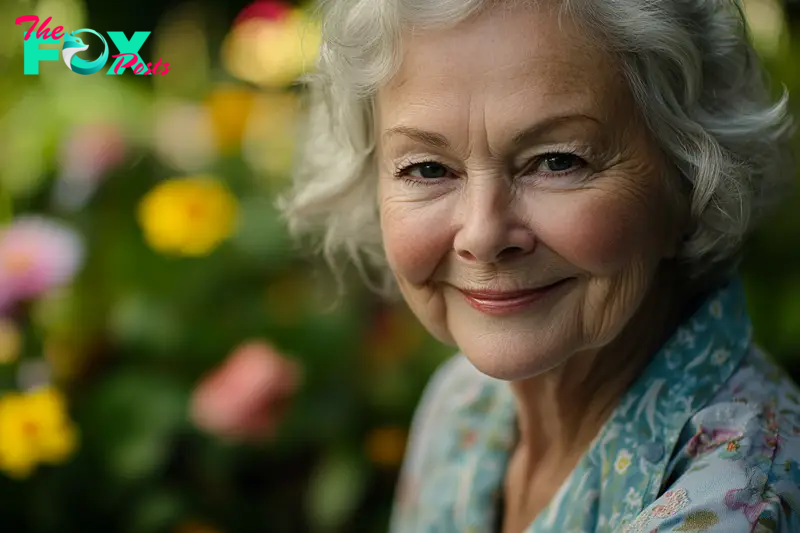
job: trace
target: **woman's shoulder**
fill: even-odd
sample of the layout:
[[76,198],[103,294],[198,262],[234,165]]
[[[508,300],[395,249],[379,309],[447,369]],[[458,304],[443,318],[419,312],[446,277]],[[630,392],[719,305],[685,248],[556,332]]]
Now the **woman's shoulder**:
[[705,531],[709,533],[730,533],[757,531],[767,533],[800,531],[800,390],[791,377],[760,348],[753,346],[731,378],[720,388],[712,399],[694,414],[682,432],[663,478],[662,491],[625,531],[629,533],[643,533],[653,531]]
[[[759,463],[755,466],[763,470],[774,465],[778,461],[800,461],[800,388],[784,369],[758,346],[752,346],[739,367],[731,377],[707,404],[695,413],[683,439],[690,456],[694,456],[724,444],[730,453],[722,455],[726,457],[741,459],[730,466],[740,466],[749,461]],[[753,443],[754,450],[745,456],[733,452],[745,443]],[[795,480],[800,484],[800,476]]]
[[800,387],[782,366],[777,363],[767,352],[757,345],[753,345],[739,367],[710,403],[710,409],[730,403],[752,408],[742,410],[767,421],[778,433],[800,435]]
[[628,531],[683,531],[690,526],[701,524],[711,533],[745,531],[784,532],[800,527],[800,396],[800,390],[791,377],[760,348],[754,345],[735,373],[708,403],[696,412],[683,432],[665,475],[664,492],[637,520],[637,524]]

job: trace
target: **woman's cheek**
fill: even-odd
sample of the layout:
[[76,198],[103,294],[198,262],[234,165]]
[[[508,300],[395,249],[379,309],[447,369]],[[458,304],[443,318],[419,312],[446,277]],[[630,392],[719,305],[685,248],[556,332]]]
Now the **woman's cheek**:
[[391,204],[382,206],[381,218],[383,241],[388,262],[395,275],[413,284],[422,284],[429,280],[436,268],[452,247],[452,237],[449,231],[449,222],[437,214],[436,210],[416,204]]
[[541,242],[574,266],[597,275],[610,275],[634,261],[640,261],[656,253],[659,247],[657,226],[653,223],[652,216],[641,204],[627,200],[623,197],[614,198],[610,195],[587,197],[579,200],[564,194],[563,198],[537,210],[539,216],[535,218],[535,230]]

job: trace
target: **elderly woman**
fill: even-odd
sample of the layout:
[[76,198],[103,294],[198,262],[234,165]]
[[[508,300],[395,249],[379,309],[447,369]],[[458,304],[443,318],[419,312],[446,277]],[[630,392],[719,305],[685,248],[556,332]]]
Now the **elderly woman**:
[[318,68],[310,78],[307,141],[292,190],[281,205],[295,234],[322,236],[320,248],[338,273],[346,259],[382,275],[374,286],[388,294],[397,291],[432,335],[461,352],[435,374],[416,413],[392,523],[393,533],[458,532],[557,533],[697,531],[727,533],[800,531],[800,392],[754,344],[736,267],[744,241],[793,176],[788,150],[790,128],[786,97],[773,102],[758,59],[749,43],[741,6],[732,0],[333,0],[323,3],[323,44]]

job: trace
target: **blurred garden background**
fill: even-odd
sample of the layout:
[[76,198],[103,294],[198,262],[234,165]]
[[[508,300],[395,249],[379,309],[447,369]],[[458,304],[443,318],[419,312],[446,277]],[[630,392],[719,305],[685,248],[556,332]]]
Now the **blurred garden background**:
[[[309,4],[246,0],[0,0],[0,337],[0,533],[286,533],[384,532],[412,413],[429,375],[451,353],[429,338],[404,307],[380,302],[351,275],[346,299],[332,311],[333,282],[317,260],[293,247],[273,205],[276,194],[288,185],[302,88],[292,82],[314,64],[320,29]],[[795,195],[753,240],[743,271],[759,342],[800,379],[800,201]],[[17,17],[34,14],[54,28],[151,33],[138,52],[146,62],[170,63],[165,75],[75,75],[60,60],[39,62],[39,75],[23,75],[23,35],[31,24],[15,25]],[[193,414],[199,393],[251,386],[265,360],[246,356],[252,339],[267,339],[294,363],[272,361],[290,405],[272,420],[269,438],[259,441],[230,440],[200,424]],[[800,2],[793,0],[747,0],[745,4],[754,39],[777,83],[800,95]],[[93,50],[102,45],[94,35],[81,34]]]

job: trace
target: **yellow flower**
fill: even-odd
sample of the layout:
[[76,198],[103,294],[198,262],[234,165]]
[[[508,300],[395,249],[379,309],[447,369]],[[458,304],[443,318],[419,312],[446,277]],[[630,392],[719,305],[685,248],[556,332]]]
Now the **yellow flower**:
[[10,393],[0,398],[0,468],[13,477],[20,478],[28,476],[39,463],[47,463],[56,464],[64,461],[76,450],[78,439],[77,430],[67,416],[66,403],[60,392],[53,388],[47,387],[26,394]]
[[633,455],[627,450],[623,448],[618,454],[614,467],[618,474],[624,474],[632,463]]
[[168,180],[158,185],[147,194],[139,205],[138,218],[148,244],[157,251],[167,254],[197,257],[209,254],[223,241],[231,235],[235,229],[237,206],[235,198],[222,183],[205,176]]
[[67,415],[66,401],[62,394],[54,388],[48,387],[31,392],[27,395],[28,409],[31,415],[31,420],[38,423],[42,430],[38,444],[40,461],[54,464],[63,462],[73,453],[77,446],[78,437],[76,428],[69,419]]
[[22,342],[21,334],[19,330],[13,322],[0,318],[0,364],[9,363],[16,361],[21,350]]
[[25,421],[26,413],[24,397],[16,393],[10,393],[0,398],[0,468],[13,478],[26,478],[37,464],[36,450],[28,444],[35,431],[34,427],[28,426]]
[[368,456],[372,462],[378,465],[388,467],[395,467],[401,463],[404,455],[407,438],[407,432],[404,428],[391,426],[374,429],[368,434],[366,442],[366,451]]
[[222,47],[223,64],[230,73],[239,79],[266,87],[280,88],[289,85],[304,73],[312,70],[317,59],[321,42],[321,27],[318,21],[311,18],[301,9],[293,9],[287,17],[274,20],[255,18],[247,20],[236,26],[225,40]]

